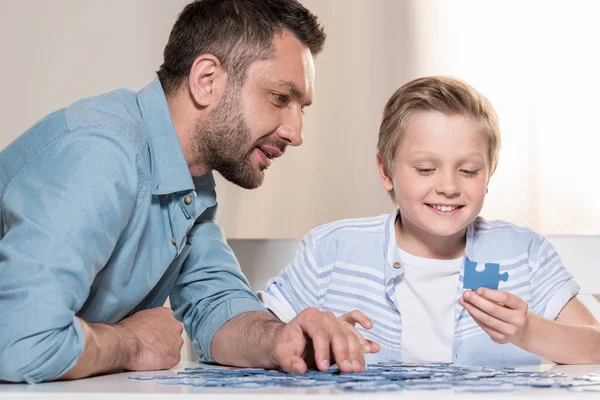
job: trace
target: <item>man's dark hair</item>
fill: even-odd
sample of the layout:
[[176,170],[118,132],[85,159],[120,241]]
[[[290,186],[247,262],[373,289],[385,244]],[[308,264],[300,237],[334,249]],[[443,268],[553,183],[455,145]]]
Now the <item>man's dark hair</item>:
[[220,60],[225,70],[235,82],[243,82],[248,68],[253,62],[271,58],[274,54],[273,37],[284,30],[288,30],[316,56],[323,48],[326,36],[318,21],[317,17],[296,0],[197,0],[186,6],[179,16],[172,30],[164,52],[164,61],[157,73],[165,93],[170,94],[176,91],[188,76],[195,58],[202,54],[212,54]]

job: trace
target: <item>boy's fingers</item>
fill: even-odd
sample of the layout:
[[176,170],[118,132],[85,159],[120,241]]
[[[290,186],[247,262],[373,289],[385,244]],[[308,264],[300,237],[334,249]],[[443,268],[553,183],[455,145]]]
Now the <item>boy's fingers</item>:
[[495,290],[487,288],[479,288],[476,292],[478,295],[495,303],[503,305],[507,307],[515,310],[519,310],[523,308],[527,303],[519,297],[511,293],[503,291]]
[[507,322],[511,320],[511,314],[514,313],[514,310],[500,305],[481,296],[474,292],[468,291],[463,294],[462,297],[465,303],[470,304],[478,308],[478,309],[495,318]]
[[469,313],[478,324],[483,328],[482,324],[491,329],[501,334],[506,334],[512,331],[511,330],[512,325],[511,325],[495,317],[480,309],[474,305],[468,302],[463,299],[459,300],[461,304]]

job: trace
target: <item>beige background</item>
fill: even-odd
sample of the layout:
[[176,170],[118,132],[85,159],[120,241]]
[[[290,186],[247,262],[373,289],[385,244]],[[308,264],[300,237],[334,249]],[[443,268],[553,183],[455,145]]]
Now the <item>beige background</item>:
[[[596,118],[600,104],[595,94],[600,90],[596,44],[600,31],[594,19],[596,2],[576,1],[569,2],[444,0],[303,0],[304,4],[321,18],[329,37],[325,52],[317,59],[316,93],[314,105],[306,111],[303,147],[291,149],[269,169],[263,188],[247,192],[219,179],[217,185],[220,206],[219,219],[229,238],[298,238],[315,226],[335,219],[388,213],[393,205],[381,188],[375,166],[375,144],[382,108],[390,94],[407,80],[427,74],[451,74],[467,80],[489,97],[495,105],[502,121],[504,140],[499,169],[492,181],[483,215],[529,226],[545,234],[600,234],[600,174],[596,161],[600,144],[600,132]],[[119,87],[140,89],[150,81],[162,60],[162,51],[172,25],[186,0],[1,0],[0,5],[0,77],[3,91],[0,97],[0,150],[43,115],[85,96],[97,94]]]

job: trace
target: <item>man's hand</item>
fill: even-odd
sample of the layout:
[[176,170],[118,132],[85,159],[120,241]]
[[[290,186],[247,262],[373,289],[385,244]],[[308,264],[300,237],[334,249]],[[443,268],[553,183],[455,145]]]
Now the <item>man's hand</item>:
[[358,339],[365,353],[376,353],[380,350],[380,346],[376,342],[365,339],[358,331],[355,326],[357,322],[365,329],[370,330],[373,325],[369,318],[360,311],[356,310],[352,310],[354,311],[345,314],[338,318],[344,327],[354,334]]
[[141,311],[115,325],[109,325],[101,323],[90,323],[79,319],[85,336],[85,346],[77,364],[58,379],[65,380],[79,379],[99,374],[117,372],[124,370],[134,371],[168,369],[178,364],[180,360],[180,350],[183,344],[182,333],[182,324],[175,319],[172,310],[162,307]]
[[466,291],[459,300],[459,304],[465,308],[476,322],[491,338],[494,342],[502,344],[511,343],[518,345],[522,342],[526,334],[529,319],[528,306],[527,302],[515,295],[507,292],[484,288],[480,288],[475,291]]
[[[357,332],[353,332],[343,324],[352,324],[353,319],[348,318],[348,322],[338,320],[332,313],[319,311],[315,308],[307,308],[288,323],[277,328],[273,338],[271,356],[272,362],[286,372],[304,374],[314,361],[319,370],[327,371],[332,363],[336,363],[342,372],[363,372],[365,367],[364,355],[365,351],[363,345],[357,336]],[[368,323],[358,316],[363,322]]]
[[141,311],[121,321],[115,326],[125,339],[125,342],[130,344],[131,352],[123,368],[130,371],[136,371],[170,369],[179,363],[181,348],[183,344],[182,334],[184,326],[176,320],[171,309],[165,306]]

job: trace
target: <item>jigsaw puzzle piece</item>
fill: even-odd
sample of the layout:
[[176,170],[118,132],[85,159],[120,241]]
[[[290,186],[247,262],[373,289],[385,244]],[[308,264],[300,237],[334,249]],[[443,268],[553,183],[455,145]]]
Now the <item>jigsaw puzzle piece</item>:
[[480,287],[490,288],[491,289],[498,290],[499,281],[504,281],[505,283],[508,279],[508,271],[501,274],[499,272],[500,265],[496,263],[486,263],[484,271],[477,271],[477,263],[471,260],[467,257],[465,257],[463,288],[476,290]]

